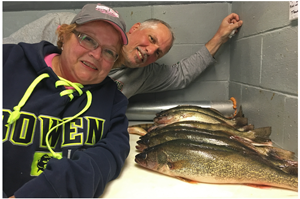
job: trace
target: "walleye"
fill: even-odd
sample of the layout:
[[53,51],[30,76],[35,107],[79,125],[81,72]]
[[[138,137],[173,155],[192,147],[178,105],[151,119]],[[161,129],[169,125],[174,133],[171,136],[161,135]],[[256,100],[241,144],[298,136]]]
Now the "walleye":
[[243,134],[239,135],[237,133],[233,133],[229,131],[224,130],[211,130],[203,128],[197,128],[186,126],[173,126],[169,125],[149,132],[146,134],[140,137],[140,139],[146,139],[150,137],[154,136],[168,132],[183,132],[190,133],[188,132],[195,133],[207,134],[211,135],[216,136],[226,137],[230,139],[234,139],[239,141],[242,142],[247,142],[257,146],[257,145],[262,146],[272,146],[272,141],[268,138],[260,138],[259,142],[255,142],[245,137],[242,137]]
[[[226,119],[230,119],[233,117],[229,116],[223,115],[222,113],[215,109],[211,108],[204,108],[200,106],[190,105],[179,105],[176,107],[165,110],[162,111],[156,114],[157,117],[164,116],[170,113],[178,111],[193,111],[202,113],[218,118]],[[242,111],[242,107],[240,107],[240,109],[238,113],[234,117],[244,117],[244,115]]]
[[207,144],[186,140],[179,139],[166,142],[146,149],[142,153],[135,155],[135,160],[140,166],[171,176],[188,181],[194,181],[208,183],[222,183],[266,185],[297,191],[298,189],[298,176],[288,174],[275,167],[274,165],[257,155],[247,154],[222,146],[211,144]]
[[[225,123],[236,128],[239,128],[248,124],[248,122],[247,118],[242,117],[238,117],[231,119],[229,119],[217,114],[211,114],[216,112],[211,111],[202,111],[202,112],[187,110],[177,110],[175,111],[171,111],[155,117],[154,120],[154,124],[168,124],[181,121],[188,121],[190,120],[203,122],[208,123],[216,124]],[[203,110],[207,110],[205,109],[200,109]]]
[[[248,153],[260,155],[262,158],[266,159],[283,171],[294,175],[298,175],[298,162],[293,161],[294,157],[294,153],[280,149],[279,148],[266,146],[262,147],[256,147],[251,143],[241,138],[234,136],[228,136],[226,133],[218,131],[215,134],[210,131],[193,131],[192,128],[189,130],[185,129],[175,129],[149,137],[142,136],[137,142],[136,150],[142,151],[147,148],[167,142],[173,140],[179,139],[183,139],[205,143],[219,145],[245,153]],[[276,152],[279,151],[279,153]]]
[[183,128],[174,127],[165,130],[167,131],[151,136],[142,136],[137,142],[138,146],[136,147],[139,151],[143,151],[146,148],[150,147],[169,141],[179,139],[185,139],[195,141],[208,143],[213,144],[226,146],[238,150],[248,150],[265,155],[267,154],[266,150],[262,150],[258,149],[250,142],[242,138],[235,136],[233,136],[221,131],[210,131],[202,129],[195,129],[187,127]]
[[160,129],[162,129],[168,127],[181,126],[190,127],[209,130],[212,131],[222,131],[227,133],[231,135],[235,135],[247,139],[252,142],[260,143],[264,143],[265,146],[266,139],[269,139],[269,135],[271,134],[271,127],[266,127],[258,128],[253,130],[243,131],[238,130],[229,125],[225,123],[217,124],[206,123],[197,121],[182,121],[180,122],[175,122],[171,124],[169,124],[160,128],[157,128],[149,132],[144,136],[152,135],[152,131],[158,131],[159,133]]

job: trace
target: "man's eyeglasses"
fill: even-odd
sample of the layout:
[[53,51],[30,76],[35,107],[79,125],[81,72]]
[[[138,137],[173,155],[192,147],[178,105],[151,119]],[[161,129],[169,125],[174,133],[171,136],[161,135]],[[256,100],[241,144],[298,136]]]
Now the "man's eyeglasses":
[[[83,33],[79,32],[75,30],[73,30],[72,33],[74,33],[77,37],[80,44],[80,45],[88,50],[95,50],[99,45],[93,38]],[[115,62],[118,58],[118,54],[113,50],[106,47],[102,47],[101,46],[102,50],[101,54],[103,58],[104,59],[109,62]]]

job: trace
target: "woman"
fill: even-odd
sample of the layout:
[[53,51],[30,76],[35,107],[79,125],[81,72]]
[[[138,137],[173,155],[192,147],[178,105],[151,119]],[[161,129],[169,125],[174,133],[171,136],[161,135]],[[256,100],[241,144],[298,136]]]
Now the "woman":
[[86,4],[74,18],[71,25],[62,25],[57,31],[59,37],[58,48],[45,41],[37,44],[20,43],[16,45],[3,45],[3,180],[4,196],[13,197],[98,197],[102,194],[106,184],[118,176],[129,152],[129,139],[127,131],[128,122],[125,113],[128,101],[125,96],[118,91],[116,85],[107,75],[120,54],[122,46],[127,43],[125,23],[115,10],[100,4]]

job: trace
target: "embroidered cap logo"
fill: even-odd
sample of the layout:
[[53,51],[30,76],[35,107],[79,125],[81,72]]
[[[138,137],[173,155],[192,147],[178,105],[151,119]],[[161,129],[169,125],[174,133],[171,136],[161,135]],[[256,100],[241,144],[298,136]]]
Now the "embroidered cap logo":
[[119,18],[119,14],[117,12],[110,8],[102,5],[98,5],[96,6],[96,10],[97,10],[103,13],[103,14],[107,14],[111,16]]

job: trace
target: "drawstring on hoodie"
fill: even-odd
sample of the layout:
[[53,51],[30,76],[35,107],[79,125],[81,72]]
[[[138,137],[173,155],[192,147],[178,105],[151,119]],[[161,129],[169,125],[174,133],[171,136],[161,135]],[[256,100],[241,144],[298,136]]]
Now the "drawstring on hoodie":
[[[23,96],[18,105],[13,108],[14,110],[11,114],[8,119],[7,125],[11,125],[12,124],[17,120],[19,119],[20,115],[20,109],[23,107],[37,85],[37,84],[45,78],[49,78],[49,74],[45,73],[37,77],[30,85]],[[51,149],[48,138],[51,132],[56,128],[76,118],[82,114],[90,107],[92,100],[92,96],[91,92],[87,90],[86,92],[87,98],[87,102],[84,108],[78,113],[72,117],[57,125],[53,127],[47,132],[46,137],[46,143],[48,150],[52,153],[53,157],[57,159],[61,159],[62,158],[61,154],[56,153]],[[60,93],[60,96],[68,95],[71,102],[74,97],[72,93],[76,92],[77,91],[81,97],[82,93],[83,95],[83,91],[80,89],[84,87],[82,84],[78,83],[73,83],[63,78],[59,77],[60,80],[56,82],[55,87],[56,85],[56,89],[59,86],[67,86],[75,88],[73,89],[69,89],[65,90]]]
[[30,85],[26,91],[24,95],[20,101],[18,105],[13,108],[14,110],[11,114],[8,119],[8,125],[12,124],[13,123],[17,120],[19,119],[20,115],[20,109],[23,107],[30,96],[34,89],[40,81],[44,79],[49,77],[49,74],[44,73],[37,77]]

